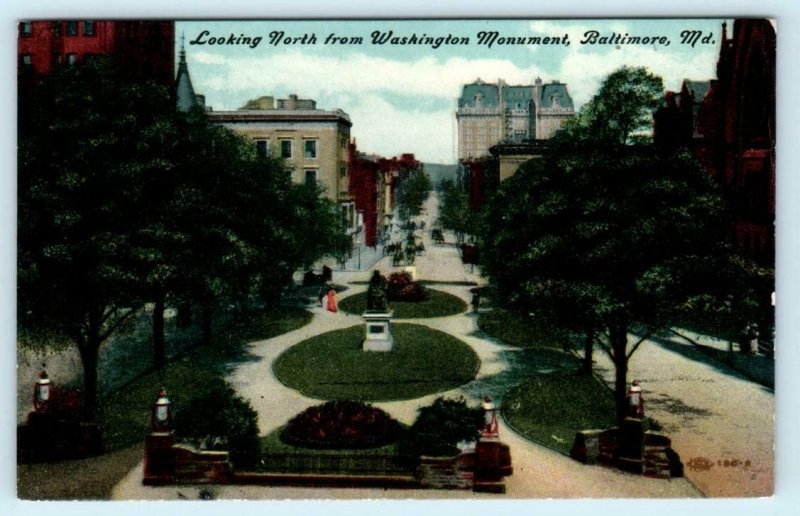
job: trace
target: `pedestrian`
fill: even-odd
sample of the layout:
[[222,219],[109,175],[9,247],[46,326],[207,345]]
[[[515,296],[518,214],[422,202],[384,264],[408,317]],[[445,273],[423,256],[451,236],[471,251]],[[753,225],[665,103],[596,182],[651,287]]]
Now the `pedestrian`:
[[473,312],[477,313],[479,311],[480,305],[480,291],[476,290],[474,290],[472,295],[472,299],[471,303],[473,308]]
[[318,306],[321,307],[323,306],[323,298],[327,296],[328,291],[332,289],[331,285],[329,282],[325,282],[320,288],[318,292]]
[[327,310],[336,314],[337,310],[337,305],[336,292],[334,288],[330,288],[327,293]]

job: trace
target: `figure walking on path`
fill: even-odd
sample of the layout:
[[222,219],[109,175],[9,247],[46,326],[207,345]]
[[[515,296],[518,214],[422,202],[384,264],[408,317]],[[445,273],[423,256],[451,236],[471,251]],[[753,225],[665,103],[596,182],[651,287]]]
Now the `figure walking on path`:
[[337,310],[337,302],[335,289],[331,288],[327,293],[327,310],[336,314]]

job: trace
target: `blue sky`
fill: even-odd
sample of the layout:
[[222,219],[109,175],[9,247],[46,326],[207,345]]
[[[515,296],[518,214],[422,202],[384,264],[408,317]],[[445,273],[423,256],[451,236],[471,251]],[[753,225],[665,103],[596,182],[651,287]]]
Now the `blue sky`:
[[[664,78],[667,89],[677,89],[684,78],[703,80],[714,78],[722,19],[646,20],[585,20],[457,20],[215,21],[191,21],[175,23],[178,47],[184,34],[188,62],[195,90],[206,95],[207,104],[217,111],[240,108],[247,100],[268,94],[282,99],[290,94],[316,99],[319,109],[341,109],[349,114],[353,122],[352,134],[362,151],[390,156],[410,151],[426,162],[455,163],[455,108],[461,85],[479,78],[493,83],[500,77],[510,84],[527,84],[539,75],[544,81],[559,80],[565,82],[578,108],[591,98],[604,76],[622,65],[645,66]],[[372,45],[371,32],[392,30],[396,36],[454,36],[470,38],[468,45]],[[477,34],[481,31],[498,31],[501,36],[569,36],[570,45],[478,45]],[[666,36],[670,45],[581,45],[586,31],[597,30],[601,37],[614,33],[641,36]],[[316,36],[316,44],[269,45],[269,35],[274,31],[282,31],[286,37]],[[693,46],[679,44],[683,30],[700,30],[715,42]],[[210,39],[212,38],[263,37],[258,46],[210,44]],[[328,35],[363,38],[362,45],[324,44]]]

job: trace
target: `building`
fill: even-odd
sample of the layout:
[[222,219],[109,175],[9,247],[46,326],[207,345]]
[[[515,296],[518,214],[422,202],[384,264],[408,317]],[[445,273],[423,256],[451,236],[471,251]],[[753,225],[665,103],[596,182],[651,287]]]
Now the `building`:
[[357,219],[353,199],[349,192],[350,186],[348,160],[351,122],[348,114],[339,109],[329,110],[318,109],[314,100],[301,98],[291,94],[288,98],[276,100],[268,95],[248,102],[236,111],[208,111],[209,119],[249,138],[259,154],[283,158],[290,169],[293,182],[315,184],[321,186],[326,197],[340,204],[351,233],[357,230]]
[[499,143],[521,143],[526,140],[547,140],[567,121],[575,115],[573,102],[567,89],[567,85],[556,81],[546,84],[538,77],[532,85],[509,86],[501,79],[496,83],[487,83],[479,79],[472,83],[463,86],[456,113],[458,129],[458,160],[478,159],[489,155],[489,149]]
[[739,19],[734,21],[732,37],[727,36],[727,24],[723,23],[720,53],[717,65],[717,78],[709,81],[684,81],[680,92],[667,92],[667,104],[655,114],[654,143],[663,147],[687,147],[704,167],[721,185],[732,211],[731,243],[742,253],[765,265],[774,265],[775,235],[775,189],[776,37],[774,28],[768,19]]
[[381,238],[386,211],[386,173],[381,167],[380,158],[376,156],[370,156],[357,152],[356,141],[349,143],[349,190],[353,198],[357,215],[357,219],[361,224],[363,233],[357,241],[369,247],[377,246]]
[[18,23],[18,62],[20,87],[24,87],[42,77],[50,74],[57,65],[78,63],[96,56],[105,55],[113,57],[123,73],[133,80],[152,80],[171,88],[174,77],[174,21],[106,21],[84,20],[60,20],[56,21],[23,21]]

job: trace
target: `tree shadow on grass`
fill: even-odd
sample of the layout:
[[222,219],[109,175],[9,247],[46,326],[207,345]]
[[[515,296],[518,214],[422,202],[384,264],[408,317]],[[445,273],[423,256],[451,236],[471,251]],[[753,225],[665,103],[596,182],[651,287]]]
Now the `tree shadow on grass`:
[[501,371],[495,374],[478,378],[464,385],[460,389],[468,397],[480,399],[488,394],[499,404],[502,400],[503,396],[513,387],[536,375],[561,370],[577,370],[581,362],[575,356],[552,349],[534,348],[521,348],[509,346],[488,336],[482,332],[473,332],[474,335],[489,341],[493,341],[505,347],[495,355]]
[[[647,339],[665,349],[697,362],[705,364],[726,375],[760,384],[764,391],[772,393],[774,385],[774,364],[768,357],[738,357],[747,360],[748,364],[729,363],[730,359],[735,361],[737,357],[730,357],[729,353],[700,345],[694,345],[678,341],[679,337],[669,338],[661,336]],[[748,372],[746,368],[754,368]]]

